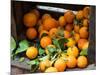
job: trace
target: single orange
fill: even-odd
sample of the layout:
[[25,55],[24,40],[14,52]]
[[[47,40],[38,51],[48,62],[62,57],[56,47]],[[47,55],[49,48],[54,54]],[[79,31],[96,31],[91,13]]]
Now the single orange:
[[67,23],[73,23],[75,16],[75,14],[70,10],[64,13],[64,17]]
[[77,57],[79,55],[79,51],[77,47],[75,46],[71,47],[70,46],[67,50],[67,55]]
[[40,43],[40,44],[42,48],[46,48],[48,45],[52,44],[52,41],[50,37],[49,36],[45,36],[41,38]]
[[88,65],[88,61],[86,57],[84,56],[79,56],[77,60],[77,66],[80,68],[84,68]]
[[81,27],[79,31],[80,37],[80,38],[87,39],[89,35],[88,28],[86,27]]
[[83,10],[84,14],[83,12],[84,18],[85,18],[89,19],[91,10],[90,7],[85,7]]
[[60,72],[63,72],[66,68],[66,64],[64,60],[63,59],[59,59],[55,61],[57,62],[54,63],[54,67],[58,69],[57,70]]
[[81,49],[82,49],[82,48],[87,41],[88,43],[87,39],[79,39],[78,42],[78,48]]
[[66,22],[64,16],[60,16],[59,19],[59,25],[63,27],[64,25],[65,27]]
[[43,26],[45,30],[49,30],[53,28],[57,27],[57,21],[56,20],[52,18],[49,18],[47,19],[43,22]]
[[26,52],[26,56],[30,59],[33,59],[37,57],[38,53],[38,52],[37,48],[33,47],[29,47]]
[[77,63],[77,59],[73,56],[68,56],[67,59],[67,66],[68,68],[72,68],[76,67]]
[[76,15],[76,19],[81,20],[83,19],[84,15],[83,16],[83,11],[81,10],[79,11],[78,11]]
[[32,27],[36,25],[37,21],[37,18],[35,14],[33,13],[28,13],[24,15],[24,20],[23,18],[24,24],[24,25],[28,27]]
[[31,40],[35,38],[36,38],[37,34],[37,32],[35,28],[28,28],[26,32],[26,34],[27,38]]

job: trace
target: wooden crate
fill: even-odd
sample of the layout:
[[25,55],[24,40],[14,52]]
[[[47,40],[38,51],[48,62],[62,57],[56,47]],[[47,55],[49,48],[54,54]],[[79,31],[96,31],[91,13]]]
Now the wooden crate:
[[[11,6],[11,34],[17,41],[17,42],[22,39],[23,39],[27,38],[23,35],[21,33],[25,34],[26,27],[24,26],[23,21],[23,15],[33,9],[36,8],[36,5],[42,5],[56,7],[67,9],[76,11],[79,10],[83,9],[85,6],[90,6],[91,8],[91,15],[89,29],[89,39],[90,45],[89,43],[88,58],[92,61],[89,61],[90,65],[86,68],[83,70],[94,70],[96,66],[96,58],[95,60],[96,56],[96,38],[95,40],[96,36],[96,30],[95,32],[96,24],[96,17],[95,19],[96,13],[95,15],[96,8],[95,6],[85,5],[81,5],[67,4],[63,4],[51,3],[33,2],[16,1],[12,1]],[[24,63],[20,63],[16,61],[11,60],[11,65],[16,67],[21,68],[25,70],[26,68],[26,70],[30,70],[30,67],[28,66]],[[59,15],[62,15],[62,13],[58,13],[50,11],[49,11],[38,9],[40,11],[40,15],[44,14],[46,11],[46,13],[50,13],[54,18],[58,18]],[[82,69],[77,69],[78,68],[74,69],[70,69],[72,70],[68,69],[68,70],[72,71],[73,70],[80,70]]]

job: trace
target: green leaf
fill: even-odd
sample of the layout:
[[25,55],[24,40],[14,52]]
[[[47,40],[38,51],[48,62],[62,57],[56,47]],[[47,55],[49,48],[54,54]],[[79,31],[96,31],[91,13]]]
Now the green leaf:
[[59,49],[64,50],[65,48],[64,44],[69,41],[65,38],[62,38],[58,40],[57,39],[53,39],[53,44]]
[[39,55],[43,55],[45,53],[44,48],[43,50],[40,46],[39,51]]
[[10,47],[12,52],[16,47],[16,42],[12,36],[10,42],[11,40],[10,44],[11,42],[10,46],[12,47]]
[[58,40],[59,39],[53,39],[53,43],[57,48],[61,48],[60,47]]
[[39,61],[37,59],[33,59],[35,60],[32,60],[26,63],[29,65],[39,65]]
[[41,58],[38,59],[41,61],[45,61],[43,60],[49,59],[49,55],[47,55]]
[[27,40],[22,40],[19,44],[20,47],[24,49],[25,49],[30,46],[29,45],[29,44]]
[[57,51],[56,48],[49,46],[47,46],[48,51],[51,53],[53,53]]
[[37,59],[33,59],[35,60],[32,60],[26,63],[29,65],[31,65],[31,72],[35,72],[39,67],[39,60]]
[[59,45],[62,51],[63,49],[64,51],[65,47],[64,44],[69,41],[65,38],[62,38],[58,40]]
[[23,40],[19,43],[19,47],[17,49],[15,54],[16,54],[26,51],[29,46],[29,44],[27,40]]
[[25,59],[26,58],[22,57],[19,59],[19,62],[23,62]]
[[81,55],[87,56],[88,55],[87,51],[89,50],[87,49],[85,49],[81,51],[80,54]]

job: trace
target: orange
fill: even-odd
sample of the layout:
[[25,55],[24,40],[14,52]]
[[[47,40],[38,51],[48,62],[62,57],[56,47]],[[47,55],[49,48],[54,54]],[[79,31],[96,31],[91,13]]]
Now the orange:
[[33,9],[31,12],[35,14],[39,20],[40,14],[40,13],[37,9]]
[[39,67],[42,72],[45,71],[46,68],[49,67],[50,67],[50,60],[46,59],[46,60],[41,61],[39,65]]
[[38,53],[38,52],[37,48],[36,48],[32,46],[33,47],[29,47],[26,52],[26,56],[30,59],[33,59],[37,57]]
[[50,72],[58,72],[56,68],[54,67],[50,67],[46,69],[45,72],[49,73]]
[[55,61],[57,62],[54,63],[54,67],[59,71],[57,72],[63,72],[66,68],[66,64],[64,60],[63,59],[59,59]]
[[67,23],[73,23],[75,16],[73,12],[69,10],[70,11],[68,11],[64,13],[64,17]]
[[73,38],[69,38],[67,44],[65,44],[69,47],[71,47],[75,45],[76,43],[74,39]]
[[49,32],[49,36],[52,38],[58,37],[57,36],[58,29],[57,28],[52,28]]
[[28,27],[32,27],[36,25],[37,21],[37,18],[35,14],[33,13],[28,13],[24,15],[24,20],[23,18],[24,24],[24,25]]
[[84,19],[83,22],[83,26],[84,26],[88,27],[89,25],[89,20],[88,19]]
[[65,26],[65,30],[69,31],[70,32],[71,32],[73,28],[73,24],[68,24]]
[[45,30],[49,30],[53,28],[57,27],[57,21],[56,20],[52,18],[49,18],[47,19],[43,22],[43,26]]
[[84,68],[88,65],[88,61],[86,57],[84,56],[79,56],[77,60],[77,66],[80,68]]
[[36,38],[37,34],[37,32],[35,28],[28,28],[26,32],[26,34],[27,38],[31,40],[35,38]]
[[85,7],[83,10],[84,14],[83,12],[84,18],[89,18],[91,10],[90,7]]
[[59,25],[63,27],[64,25],[65,27],[66,22],[64,16],[60,16],[62,17],[59,17]]
[[79,39],[78,42],[78,48],[81,49],[82,49],[82,48],[87,41],[87,39]]
[[74,31],[77,33],[79,33],[80,26],[78,25],[74,25]]
[[79,51],[77,47],[75,46],[71,47],[70,46],[67,50],[67,55],[68,55],[71,56],[69,55],[76,57],[79,55]]
[[80,35],[77,33],[75,33],[74,36],[75,41],[78,42],[79,38],[80,40]]
[[68,56],[67,59],[67,63],[66,63],[68,68],[72,68],[76,67],[77,63],[77,59],[73,56]]
[[47,35],[49,34],[49,32],[45,30],[41,30],[39,36],[40,39],[42,37],[44,33]]
[[64,32],[64,38],[68,38],[67,39],[71,37],[71,33],[66,30]]
[[46,13],[46,15],[45,13],[42,17],[42,22],[49,18],[52,18],[51,15]]
[[87,39],[89,34],[88,29],[87,27],[81,27],[79,31],[80,37],[80,38]]
[[42,39],[41,37],[40,44],[42,48],[46,48],[48,45],[52,44],[52,41],[50,37],[48,36],[44,36]]
[[78,11],[76,15],[76,19],[80,20],[83,19],[84,15],[83,16],[83,11],[81,10],[79,11]]

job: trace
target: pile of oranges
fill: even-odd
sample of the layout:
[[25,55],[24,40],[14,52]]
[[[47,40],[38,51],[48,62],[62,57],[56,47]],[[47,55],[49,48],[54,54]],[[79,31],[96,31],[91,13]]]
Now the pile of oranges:
[[[69,10],[64,13],[64,15],[60,16],[57,20],[48,13],[46,13],[42,15],[41,16],[39,11],[35,9],[31,11],[30,12],[25,14],[23,18],[24,25],[27,27],[26,34],[27,39],[31,40],[35,40],[33,39],[38,38],[40,41],[40,46],[45,50],[45,54],[48,55],[49,53],[48,49],[47,48],[48,46],[54,48],[56,48],[56,46],[54,45],[52,40],[55,39],[59,39],[63,37],[69,41],[64,44],[64,46],[68,47],[66,49],[66,53],[61,52],[59,57],[52,62],[50,59],[46,59],[42,61],[40,61],[39,66],[39,70],[40,68],[41,72],[62,72],[69,68],[73,68],[77,67],[79,68],[83,68],[87,67],[88,63],[88,59],[87,56],[80,56],[80,52],[85,49],[88,49],[89,42],[88,37],[89,39],[89,25],[90,11],[90,7],[85,7],[81,10],[77,11],[77,14],[73,13],[73,11]],[[32,46],[28,48],[26,52],[26,56],[30,59],[33,59],[37,58],[39,52],[37,47],[34,46]],[[43,36],[44,35],[46,36]]]

